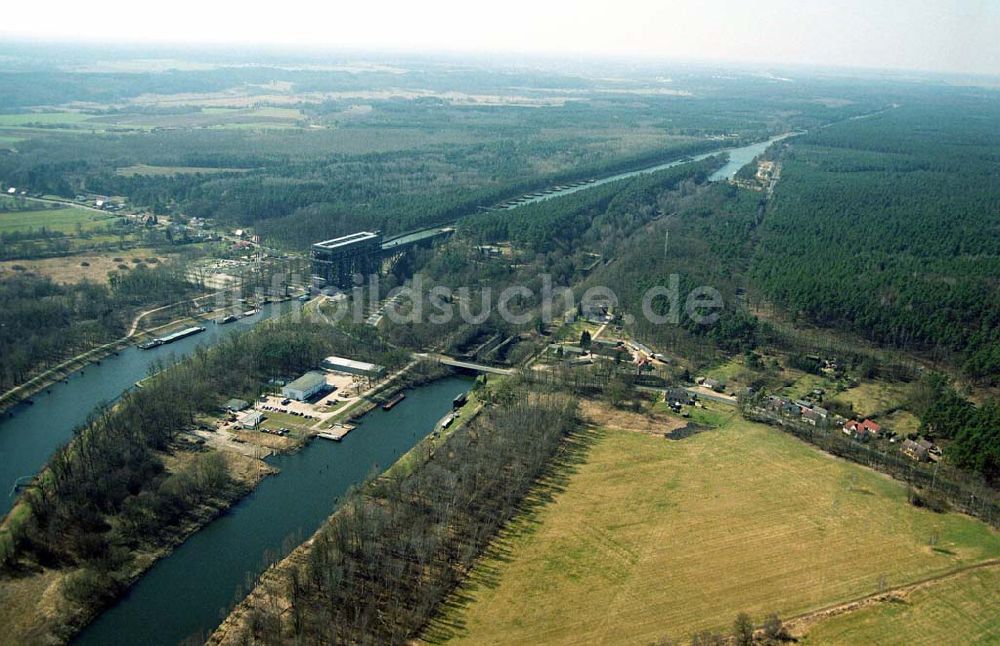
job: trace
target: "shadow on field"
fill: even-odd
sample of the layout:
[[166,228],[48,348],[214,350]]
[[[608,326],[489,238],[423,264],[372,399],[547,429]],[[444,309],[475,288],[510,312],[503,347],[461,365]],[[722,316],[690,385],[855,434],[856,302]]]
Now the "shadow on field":
[[540,516],[546,506],[554,501],[558,495],[565,490],[570,478],[585,461],[592,446],[604,436],[604,430],[585,424],[575,433],[567,437],[546,470],[519,505],[515,515],[492,541],[462,582],[440,603],[434,618],[430,620],[421,633],[421,639],[430,643],[441,643],[467,634],[465,615],[468,608],[476,599],[481,590],[495,589],[500,583],[502,565],[511,562],[514,544],[534,534],[541,525]]

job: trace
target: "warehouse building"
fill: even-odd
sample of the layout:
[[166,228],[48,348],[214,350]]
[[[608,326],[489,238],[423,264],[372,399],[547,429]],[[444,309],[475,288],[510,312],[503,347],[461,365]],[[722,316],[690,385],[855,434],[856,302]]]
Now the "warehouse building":
[[241,416],[238,421],[240,426],[244,429],[249,430],[256,430],[264,420],[264,416],[261,412],[255,411],[248,411]]
[[334,371],[376,378],[382,376],[385,371],[385,367],[375,364],[334,356],[328,356],[323,361],[323,367]]
[[327,385],[325,375],[319,372],[312,371],[306,373],[297,379],[289,383],[282,388],[282,395],[287,398],[299,401],[306,401],[318,393],[326,389]]

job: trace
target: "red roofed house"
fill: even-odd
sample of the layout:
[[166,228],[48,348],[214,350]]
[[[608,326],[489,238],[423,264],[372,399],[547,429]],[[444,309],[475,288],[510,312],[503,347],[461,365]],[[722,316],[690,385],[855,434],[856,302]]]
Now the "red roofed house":
[[867,418],[860,422],[853,420],[847,422],[844,426],[844,432],[847,434],[852,434],[859,439],[863,438],[868,435],[877,436],[881,430],[880,425],[873,421]]

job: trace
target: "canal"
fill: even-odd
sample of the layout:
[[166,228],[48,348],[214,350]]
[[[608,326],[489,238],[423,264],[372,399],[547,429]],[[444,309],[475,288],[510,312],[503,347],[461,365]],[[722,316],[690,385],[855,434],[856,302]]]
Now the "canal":
[[32,397],[33,404],[21,403],[0,415],[0,518],[8,512],[16,500],[13,489],[17,479],[37,474],[55,451],[72,438],[74,430],[84,424],[91,413],[101,403],[112,403],[137,382],[147,376],[150,368],[158,361],[169,361],[189,355],[198,347],[212,345],[234,333],[248,329],[265,319],[301,305],[296,299],[285,303],[264,305],[258,314],[224,325],[216,325],[213,321],[201,322],[206,331],[158,348],[143,350],[130,346],[101,360],[100,365],[93,364],[70,375],[65,381],[54,384]]
[[558,190],[549,189],[551,192],[533,198],[523,199],[515,205],[508,206],[505,210],[512,210],[522,206],[570,194],[635,176],[653,173],[696,161],[700,161],[716,155],[727,154],[728,161],[708,178],[711,182],[732,179],[740,169],[766,150],[772,144],[800,133],[785,133],[765,141],[738,147],[724,148],[705,153],[632,171],[625,172],[597,179],[591,182]]
[[82,645],[175,644],[190,637],[203,640],[222,622],[230,607],[250,591],[243,588],[249,574],[256,576],[272,562],[284,556],[286,549],[307,539],[335,509],[339,497],[374,471],[382,472],[429,433],[452,406],[453,397],[470,389],[470,379],[450,377],[407,391],[406,399],[388,411],[376,408],[363,417],[357,428],[339,443],[317,439],[298,452],[267,459],[281,473],[265,478],[257,488],[228,512],[192,536],[175,551],[152,567],[116,606],[99,616],[73,643]]

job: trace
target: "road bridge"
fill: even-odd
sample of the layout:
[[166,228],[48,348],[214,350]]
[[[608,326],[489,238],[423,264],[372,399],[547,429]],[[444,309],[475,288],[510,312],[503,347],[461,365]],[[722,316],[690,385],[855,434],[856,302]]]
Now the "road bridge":
[[444,365],[456,368],[478,372],[500,375],[512,375],[516,371],[512,368],[504,368],[492,366],[456,359],[443,354],[413,353],[414,358],[436,361]]

